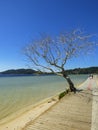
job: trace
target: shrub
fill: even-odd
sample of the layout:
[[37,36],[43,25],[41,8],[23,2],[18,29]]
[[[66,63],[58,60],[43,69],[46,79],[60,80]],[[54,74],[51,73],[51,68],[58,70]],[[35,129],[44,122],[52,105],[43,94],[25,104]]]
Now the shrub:
[[65,96],[69,91],[69,89],[67,89],[67,90],[59,94],[59,100]]

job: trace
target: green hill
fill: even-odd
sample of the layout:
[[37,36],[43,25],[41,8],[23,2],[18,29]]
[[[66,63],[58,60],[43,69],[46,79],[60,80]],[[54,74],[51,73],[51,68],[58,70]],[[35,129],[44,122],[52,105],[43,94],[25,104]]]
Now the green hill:
[[[72,69],[65,71],[69,74],[98,74],[98,67],[89,67],[87,68],[80,68]],[[38,74],[38,71],[36,71],[32,69],[10,69],[12,70],[8,70],[1,72],[0,73],[1,74]],[[50,73],[44,73],[47,74],[52,74]]]

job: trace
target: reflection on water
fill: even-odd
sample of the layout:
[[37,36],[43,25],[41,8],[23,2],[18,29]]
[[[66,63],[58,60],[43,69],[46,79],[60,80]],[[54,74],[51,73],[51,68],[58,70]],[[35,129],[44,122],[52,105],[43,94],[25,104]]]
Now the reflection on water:
[[[59,92],[64,91],[68,84],[67,84],[66,80],[61,77],[57,76],[22,76],[20,77],[0,77],[0,121],[5,118],[12,114],[29,106],[46,98],[54,95]],[[72,75],[71,77],[74,82],[76,86],[83,82],[87,77],[87,75]]]

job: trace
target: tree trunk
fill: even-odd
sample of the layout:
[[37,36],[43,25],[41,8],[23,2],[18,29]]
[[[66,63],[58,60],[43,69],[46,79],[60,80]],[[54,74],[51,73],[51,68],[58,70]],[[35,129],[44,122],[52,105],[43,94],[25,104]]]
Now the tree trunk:
[[74,86],[74,85],[69,76],[64,73],[63,72],[63,76],[67,81],[69,85],[69,87],[71,91],[72,92],[76,93],[77,90]]

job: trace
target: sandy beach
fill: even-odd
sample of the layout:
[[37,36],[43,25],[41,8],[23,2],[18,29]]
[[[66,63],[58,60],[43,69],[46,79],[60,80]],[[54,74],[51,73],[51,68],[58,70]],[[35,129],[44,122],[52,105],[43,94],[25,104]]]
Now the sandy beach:
[[17,115],[15,119],[14,117],[12,121],[12,119],[10,120],[9,118],[9,121],[5,123],[0,124],[0,130],[20,130],[30,122],[33,120],[35,120],[37,118],[46,111],[52,106],[56,103],[58,102],[58,95],[51,97],[44,100],[33,106],[32,109],[28,110],[24,113],[18,116]]
[[88,78],[80,87],[80,89],[83,89],[83,91],[79,93],[74,94],[72,93],[67,94],[64,98],[60,101],[48,111],[41,116],[36,120],[31,122],[26,126],[25,126],[23,130],[66,130],[98,130],[98,102],[97,98],[98,94],[98,83],[97,81],[98,79],[96,75],[93,79]]
[[[52,107],[51,108],[50,110],[46,112],[37,119],[35,121],[31,121],[27,126],[25,126],[23,130],[91,130],[91,126],[92,108],[92,101],[90,97],[91,95],[91,93],[87,91],[84,91],[84,92],[80,94],[80,93],[75,94],[71,93],[70,93],[67,95],[56,104]],[[88,92],[88,96],[86,96],[87,94]]]
[[[95,83],[92,79],[92,84],[93,85],[89,86],[91,81],[88,78],[79,88],[84,90],[82,92],[74,94],[75,93],[70,93],[68,94],[63,98],[59,101],[58,99],[58,95],[55,96],[47,99],[41,102],[34,107],[30,110],[27,111],[21,115],[14,119],[4,124],[0,125],[0,130],[65,130],[66,127],[66,130],[90,130],[92,125],[92,103],[92,90],[94,86],[95,88],[94,83]],[[96,129],[91,129],[94,130]]]

